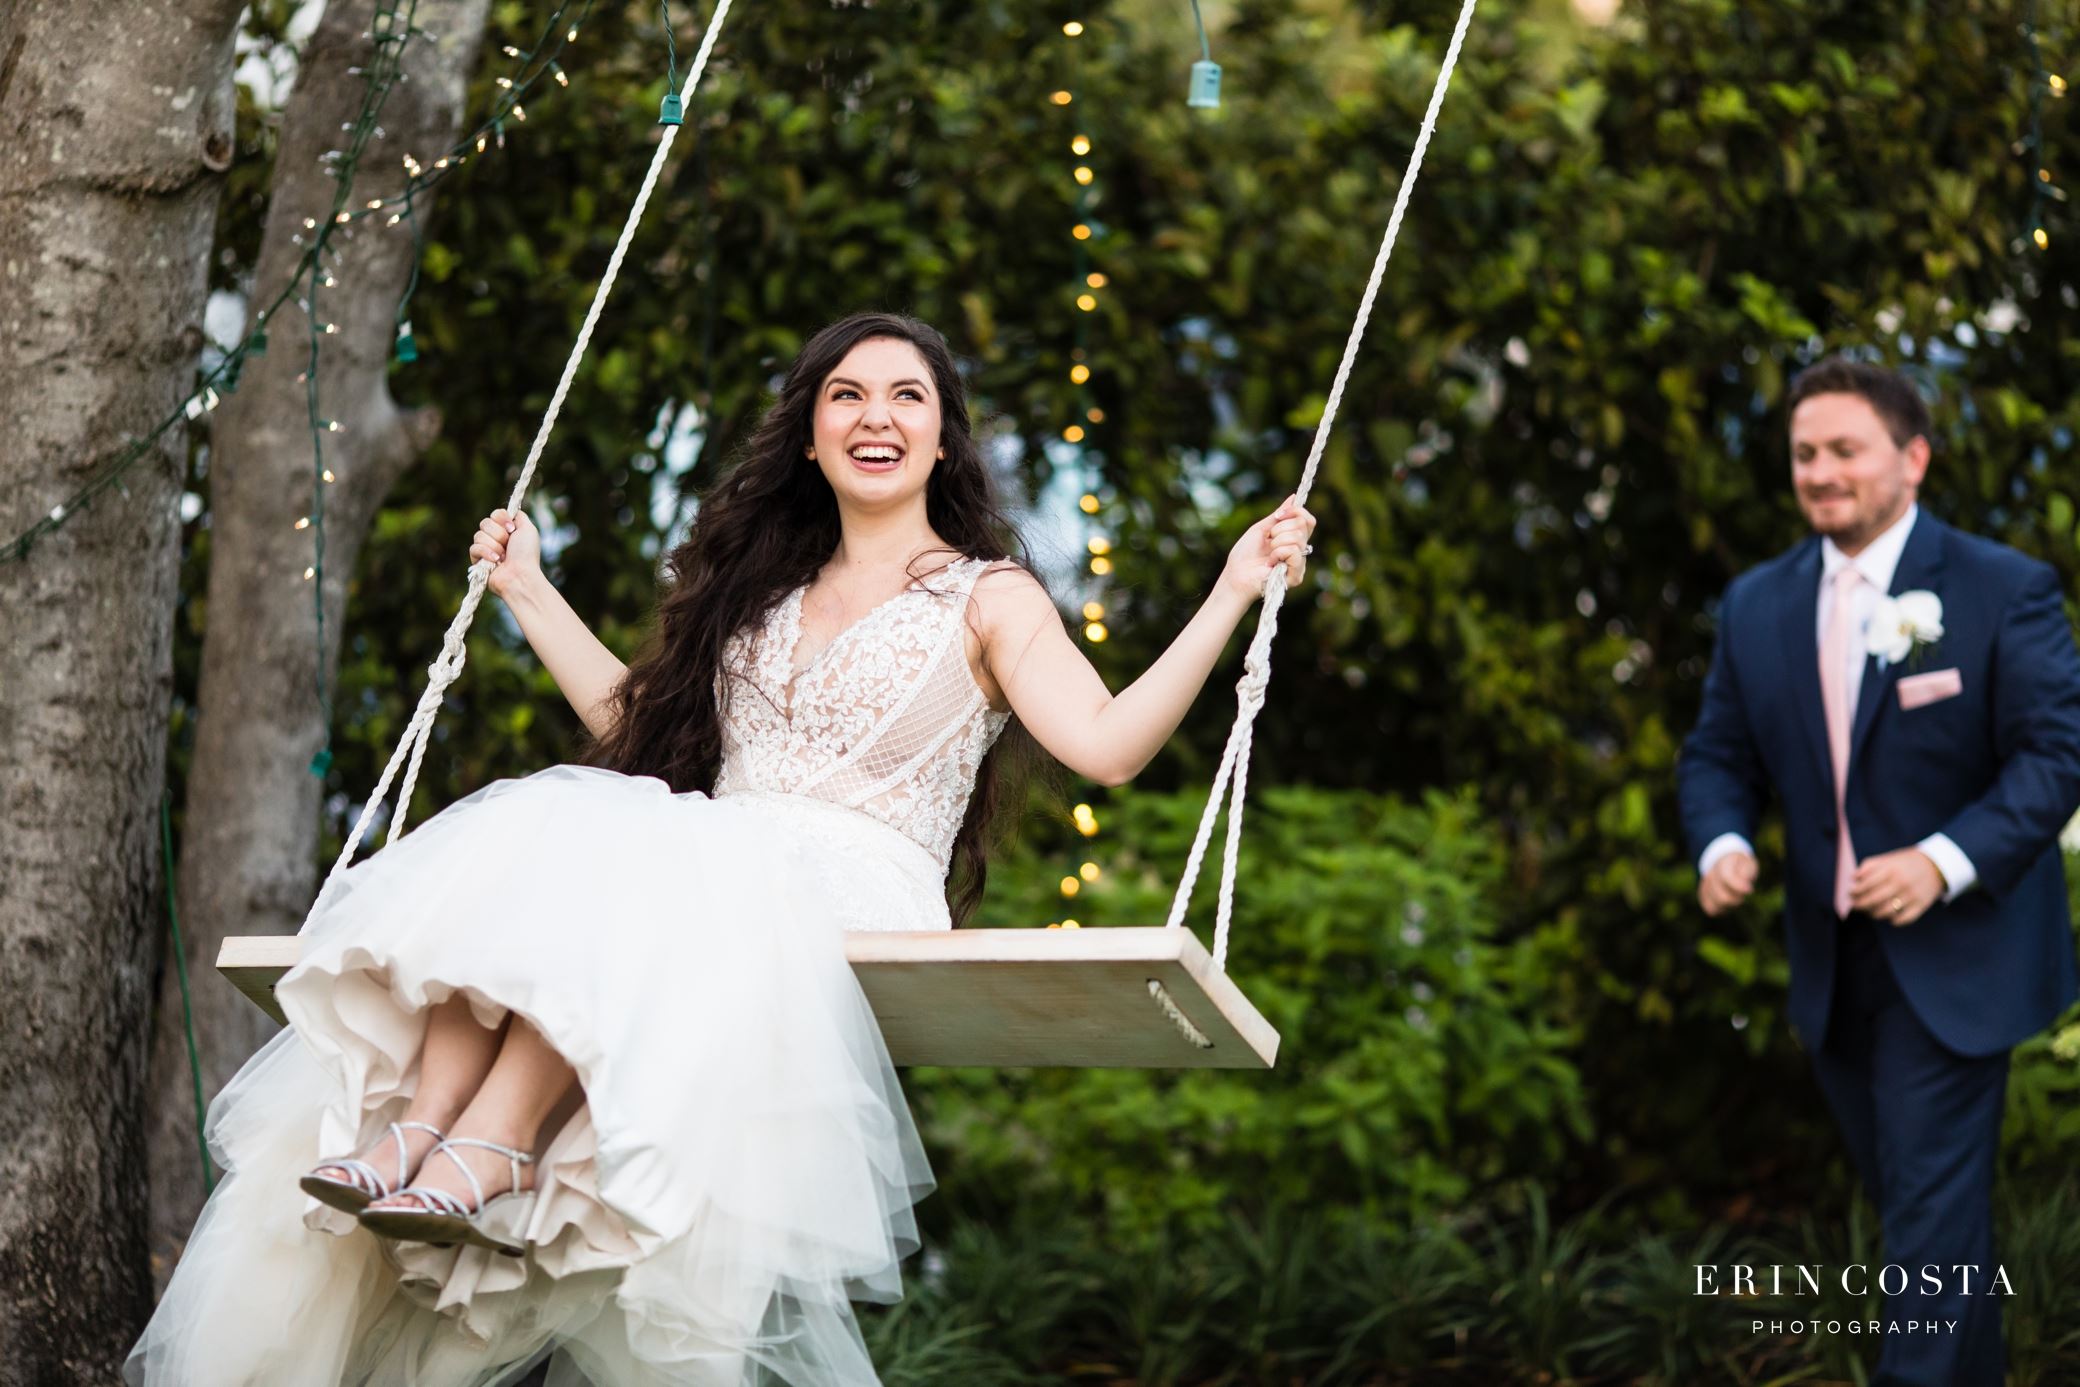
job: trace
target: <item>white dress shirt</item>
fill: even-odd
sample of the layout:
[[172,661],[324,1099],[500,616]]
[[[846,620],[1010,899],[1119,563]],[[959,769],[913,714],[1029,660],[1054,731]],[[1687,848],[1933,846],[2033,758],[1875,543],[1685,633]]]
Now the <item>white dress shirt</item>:
[[[1830,538],[1822,537],[1822,563],[1815,634],[1817,652],[1832,614],[1835,575],[1845,566],[1854,566],[1865,580],[1853,590],[1852,629],[1856,634],[1850,642],[1845,685],[1847,704],[1855,708],[1869,657],[1863,635],[1880,595],[1889,594],[1899,561],[1918,515],[1918,505],[1910,504],[1905,513],[1854,557],[1845,554]],[[1946,884],[1945,901],[1954,899],[1978,880],[1975,866],[1948,836],[1937,832],[1916,845],[1936,865]],[[1699,875],[1707,874],[1728,852],[1754,853],[1751,845],[1742,834],[1728,832],[1712,840],[1699,859]]]

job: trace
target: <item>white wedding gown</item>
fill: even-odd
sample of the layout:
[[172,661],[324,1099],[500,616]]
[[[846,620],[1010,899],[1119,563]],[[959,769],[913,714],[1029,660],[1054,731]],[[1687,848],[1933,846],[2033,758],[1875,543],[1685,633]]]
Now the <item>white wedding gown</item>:
[[[845,959],[843,931],[948,928],[944,875],[980,762],[1009,716],[989,709],[965,659],[962,611],[986,560],[960,559],[856,621],[797,673],[801,590],[728,645],[724,757],[714,794],[672,794],[661,780],[566,765],[484,787],[348,871],[301,932],[302,957],[276,990],[291,1027],[269,1041],[210,1104],[204,1134],[222,1178],[204,1207],[166,1293],[125,1366],[126,1382],[197,1387],[474,1386],[512,1381],[549,1354],[551,1387],[789,1382],[804,1387],[876,1383],[849,1301],[900,1298],[899,1259],[918,1247],[912,1208],[934,1181],[873,1015]],[[296,1186],[315,1163],[378,1139],[415,1093],[428,1007],[459,992],[487,1026],[513,1011],[533,1022],[579,1073],[585,1101],[539,1151],[526,1257],[379,1239]],[[394,1149],[386,1141],[374,1162],[390,1179]]]

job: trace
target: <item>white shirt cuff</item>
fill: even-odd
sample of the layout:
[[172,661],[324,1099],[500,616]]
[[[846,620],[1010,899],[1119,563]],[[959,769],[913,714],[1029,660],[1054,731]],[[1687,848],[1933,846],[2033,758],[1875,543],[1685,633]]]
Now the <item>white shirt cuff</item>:
[[1701,877],[1709,874],[1715,864],[1730,853],[1738,851],[1754,856],[1753,847],[1743,835],[1732,831],[1720,835],[1709,843],[1699,858],[1698,871]]
[[1921,841],[1917,846],[1936,866],[1946,883],[1945,901],[1952,901],[1977,882],[1976,867],[1957,845],[1944,834],[1936,833]]

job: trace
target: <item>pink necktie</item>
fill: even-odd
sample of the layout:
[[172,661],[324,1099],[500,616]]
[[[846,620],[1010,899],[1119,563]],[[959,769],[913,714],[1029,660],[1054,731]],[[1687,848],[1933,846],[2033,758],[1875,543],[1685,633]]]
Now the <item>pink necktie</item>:
[[1837,859],[1833,906],[1838,916],[1846,917],[1852,908],[1850,901],[1856,859],[1845,814],[1845,797],[1853,711],[1848,702],[1848,664],[1856,587],[1863,580],[1855,565],[1845,565],[1835,573],[1832,606],[1819,652],[1820,680],[1833,769],[1837,820]]

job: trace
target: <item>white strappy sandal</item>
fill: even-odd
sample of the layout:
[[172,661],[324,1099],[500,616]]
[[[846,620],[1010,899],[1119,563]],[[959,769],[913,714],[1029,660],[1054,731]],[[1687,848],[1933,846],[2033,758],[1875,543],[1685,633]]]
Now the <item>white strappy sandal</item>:
[[[458,1243],[484,1247],[511,1257],[523,1256],[526,1247],[520,1235],[535,1202],[536,1190],[520,1190],[519,1166],[534,1162],[533,1155],[491,1141],[465,1137],[441,1140],[427,1155],[446,1153],[462,1171],[475,1197],[475,1211],[460,1197],[438,1189],[412,1185],[395,1192],[416,1197],[422,1207],[363,1208],[358,1217],[362,1225],[379,1236],[392,1239],[425,1241],[442,1247]],[[477,1146],[506,1156],[511,1167],[512,1188],[486,1201],[480,1181],[464,1162],[449,1149],[458,1146]]]
[[[444,1133],[432,1125],[414,1121],[388,1123],[388,1135],[397,1142],[397,1175],[394,1185],[387,1184],[371,1163],[351,1157],[340,1157],[322,1160],[298,1182],[302,1190],[330,1207],[356,1215],[375,1200],[386,1197],[405,1183],[408,1152],[402,1129],[410,1128],[431,1133],[439,1140],[445,1140]],[[347,1179],[341,1180],[316,1173],[329,1167],[346,1171]]]

